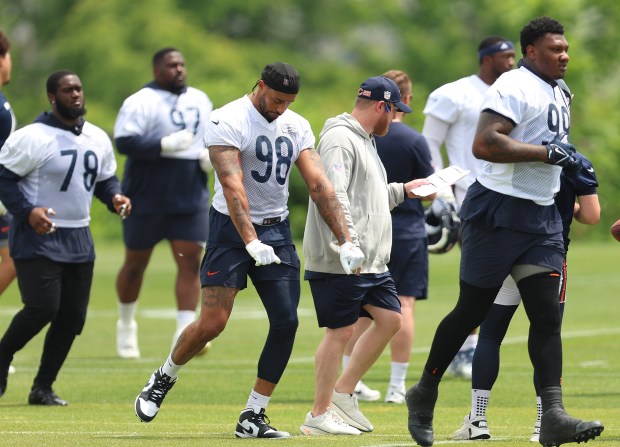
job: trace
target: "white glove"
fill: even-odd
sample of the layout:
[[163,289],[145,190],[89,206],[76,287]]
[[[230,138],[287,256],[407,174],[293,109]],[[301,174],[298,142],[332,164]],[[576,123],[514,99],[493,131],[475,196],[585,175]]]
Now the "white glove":
[[0,200],[0,216],[4,216],[9,213],[8,212],[8,211],[2,202]]
[[189,130],[184,129],[173,133],[167,136],[162,137],[161,142],[161,146],[162,152],[167,152],[167,153],[180,151],[185,150],[190,148],[193,142],[194,138],[193,134]]
[[200,166],[203,171],[207,173],[213,169],[212,165],[210,161],[209,152],[208,148],[204,148],[201,152],[199,156],[199,160]]
[[273,247],[262,243],[260,240],[256,239],[246,245],[246,250],[250,255],[256,262],[256,266],[268,265],[273,263],[280,264],[281,262],[280,258],[276,256]]
[[361,250],[351,242],[347,241],[339,247],[340,257],[341,264],[347,275],[352,273],[359,269],[362,265],[365,258],[365,256]]

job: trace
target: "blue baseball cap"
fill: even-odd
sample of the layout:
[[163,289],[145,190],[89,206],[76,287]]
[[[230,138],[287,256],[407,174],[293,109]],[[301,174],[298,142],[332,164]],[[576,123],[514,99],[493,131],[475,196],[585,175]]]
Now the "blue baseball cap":
[[399,111],[406,113],[412,112],[412,108],[401,101],[400,91],[396,83],[392,80],[383,76],[376,76],[365,80],[360,86],[357,97],[377,101],[382,101],[389,102],[395,105]]

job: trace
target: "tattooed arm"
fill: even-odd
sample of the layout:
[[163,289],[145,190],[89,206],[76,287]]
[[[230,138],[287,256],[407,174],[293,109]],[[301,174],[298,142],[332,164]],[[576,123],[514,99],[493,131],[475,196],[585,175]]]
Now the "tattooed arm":
[[217,175],[223,191],[230,217],[241,237],[243,241],[246,245],[253,240],[257,238],[256,232],[250,218],[249,204],[243,182],[243,174],[239,149],[231,146],[209,146],[209,152],[210,160]]
[[319,155],[314,149],[308,149],[302,151],[296,162],[296,164],[303,178],[307,185],[311,198],[316,205],[322,218],[335,236],[340,245],[347,241],[351,241],[346,221],[340,201],[337,198],[332,184],[327,176]]
[[479,159],[497,163],[532,162],[547,162],[547,150],[546,146],[523,143],[509,136],[510,132],[514,129],[515,125],[512,121],[502,116],[495,113],[483,111],[480,115],[472,148],[474,156]]

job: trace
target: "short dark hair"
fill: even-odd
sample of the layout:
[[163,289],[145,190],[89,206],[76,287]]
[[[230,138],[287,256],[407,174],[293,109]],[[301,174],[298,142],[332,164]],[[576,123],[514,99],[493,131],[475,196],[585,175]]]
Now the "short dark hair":
[[78,75],[74,72],[69,70],[58,70],[49,76],[46,83],[46,87],[47,93],[55,94],[57,91],[59,82],[63,77],[71,75]]
[[153,55],[152,62],[153,67],[154,67],[159,64],[162,60],[168,53],[175,52],[179,52],[179,50],[173,47],[167,47],[159,50]]
[[535,42],[549,33],[564,35],[564,28],[561,23],[547,16],[537,18],[533,19],[525,25],[520,34],[520,41],[522,54],[525,56],[527,47],[534,44]]
[[9,40],[6,35],[2,32],[0,30],[0,57],[4,57],[9,50],[11,45]]

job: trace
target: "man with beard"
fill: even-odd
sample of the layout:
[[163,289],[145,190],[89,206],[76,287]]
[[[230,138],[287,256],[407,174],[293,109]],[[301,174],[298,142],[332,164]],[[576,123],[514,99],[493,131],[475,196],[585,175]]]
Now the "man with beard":
[[71,71],[62,70],[52,73],[47,80],[47,94],[53,111],[43,113],[31,124],[15,132],[9,137],[0,153],[0,198],[13,216],[10,235],[10,249],[14,259],[21,296],[24,307],[15,315],[0,342],[0,396],[6,392],[8,369],[15,353],[20,350],[49,323],[39,368],[27,401],[32,405],[64,406],[68,403],[57,396],[52,387],[76,337],[83,330],[91,287],[95,254],[89,224],[93,194],[112,211],[127,217],[131,211],[131,201],[120,193],[120,184],[115,174],[117,168],[111,141],[103,130],[84,120],[84,95],[79,77]]
[[121,108],[115,124],[114,137],[118,151],[127,156],[122,184],[123,192],[134,200],[134,211],[132,217],[123,221],[123,237],[126,248],[125,257],[117,278],[116,287],[118,296],[117,351],[120,358],[136,358],[140,356],[137,325],[135,320],[136,306],[145,272],[155,245],[166,238],[169,242],[177,270],[175,292],[177,305],[176,330],[172,338],[172,346],[183,329],[194,320],[200,292],[199,265],[208,232],[209,191],[207,185],[207,171],[211,168],[203,140],[207,116],[212,110],[212,103],[204,92],[186,85],[186,70],[184,56],[175,48],[163,48],[154,54],[152,63],[154,80],[126,99]]
[[[388,183],[386,171],[377,151],[375,136],[385,136],[398,112],[409,113],[413,110],[402,100],[398,85],[389,77],[377,76],[368,79],[360,85],[353,111],[328,119],[323,127],[317,149],[344,211],[353,242],[366,256],[352,276],[341,266],[328,229],[320,219],[317,207],[310,202],[303,243],[306,272],[304,276],[311,288],[319,326],[327,328],[315,355],[315,396],[313,408],[308,412],[300,429],[305,435],[356,435],[373,430],[373,426],[359,409],[355,388],[361,378],[377,359],[401,324],[401,308],[394,281],[387,267],[392,245],[392,222],[390,210],[408,198],[420,198],[412,193],[412,189],[429,183],[424,179]],[[373,324],[360,336],[342,373],[339,378],[340,361],[360,316],[372,317]]]
[[342,268],[349,273],[360,265],[364,255],[351,241],[342,208],[314,150],[315,138],[307,120],[288,108],[296,99],[300,84],[300,78],[295,68],[286,63],[278,62],[266,66],[251,93],[216,110],[210,116],[207,125],[206,141],[216,175],[214,196],[210,214],[210,231],[206,251],[200,270],[202,288],[202,307],[199,319],[184,330],[164,364],[154,372],[135,401],[135,413],[144,423],[155,419],[163,400],[177,379],[179,370],[199,352],[205,344],[219,335],[225,328],[231,314],[235,298],[239,290],[246,288],[249,275],[265,308],[269,321],[269,332],[259,361],[256,381],[236,426],[235,435],[242,438],[287,438],[291,434],[272,427],[265,413],[270,398],[285,369],[291,354],[298,324],[297,309],[300,297],[300,261],[293,242],[288,216],[289,178],[293,162],[297,167],[322,218],[329,227]]

